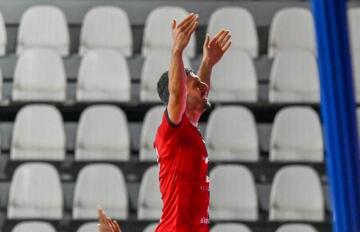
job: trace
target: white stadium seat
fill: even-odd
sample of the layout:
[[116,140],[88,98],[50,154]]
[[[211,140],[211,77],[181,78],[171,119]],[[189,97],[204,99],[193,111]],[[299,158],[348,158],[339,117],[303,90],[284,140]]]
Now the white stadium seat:
[[319,75],[316,61],[314,55],[306,51],[298,51],[285,51],[278,54],[273,63],[270,75],[269,96],[269,102],[275,102],[288,103],[292,102],[311,103],[318,103],[320,100],[320,92]]
[[12,230],[12,232],[29,232],[33,231],[40,232],[56,232],[55,228],[50,224],[46,222],[34,221],[29,221],[27,222],[21,222],[15,226]]
[[3,87],[3,76],[1,66],[0,69],[0,101],[2,101],[3,97],[3,89],[2,91]]
[[311,162],[323,162],[324,157],[322,133],[322,130],[319,117],[313,109],[309,107],[287,107],[279,111],[276,116],[274,122],[271,136],[270,161],[283,161],[288,162],[295,161],[302,162],[300,161]]
[[28,105],[21,109],[16,116],[14,126],[12,137],[10,158],[13,160],[38,160],[57,161],[61,161],[65,159],[65,131],[62,118],[60,113],[54,106],[48,105]]
[[241,51],[231,50],[225,54],[223,58],[213,69],[211,83],[211,90],[209,94],[209,100],[217,102],[257,102],[257,77],[255,67],[253,62],[251,58],[245,53]]
[[6,54],[7,37],[6,27],[5,26],[5,22],[2,14],[0,11],[0,56],[2,56]]
[[78,52],[82,55],[92,49],[110,49],[120,51],[123,55],[128,57],[132,55],[132,48],[133,40],[130,25],[129,19],[127,13],[122,9],[118,7],[110,6],[97,6],[88,11],[84,19],[81,30],[80,47]]
[[46,49],[28,49],[21,54],[16,64],[14,76],[14,83],[12,93],[12,99],[16,101],[50,101],[54,102],[65,101],[66,97],[66,75],[64,65],[60,56],[54,51]]
[[29,48],[47,48],[56,51],[59,55],[66,56],[69,54],[70,37],[69,32],[67,26],[66,18],[63,12],[59,8],[55,6],[41,5],[36,5],[38,6],[33,6],[27,9],[22,16],[19,27],[18,35],[17,54],[21,53],[25,50]]
[[352,57],[352,61],[353,67],[352,65],[353,71],[353,77],[354,83],[353,83],[355,87],[354,91],[355,91],[356,102],[360,102],[360,49],[357,50],[353,49]]
[[211,194],[210,203],[210,218],[217,220],[243,220],[256,221],[258,218],[258,204],[254,178],[250,171],[246,167],[239,165],[221,165],[223,166],[218,166],[213,169],[210,174],[210,183],[211,181],[210,190]]
[[73,211],[73,219],[97,219],[97,206],[101,205],[107,213],[110,216],[115,219],[128,219],[128,197],[124,177],[121,171],[116,166],[109,164],[93,164],[84,167],[80,172],[77,178],[74,192]]
[[231,34],[232,41],[231,50],[238,50],[246,52],[250,57],[255,58],[258,56],[258,37],[255,22],[253,17],[250,12],[246,9],[241,7],[233,7],[223,7],[216,10],[211,14],[209,21],[207,30],[210,36],[214,36],[219,31],[225,28],[226,29],[230,30]]
[[[171,27],[173,19],[176,19],[178,23],[182,21],[189,13],[184,9],[180,7],[174,6],[164,6],[153,9],[149,14],[146,20],[145,24],[143,40],[142,51],[142,55],[146,57],[149,54],[153,51],[158,51],[158,50],[170,52],[172,45],[172,29]],[[193,58],[195,55],[195,36],[193,35],[190,39],[189,43],[184,53],[190,58]]]
[[315,221],[320,222],[324,220],[324,199],[320,180],[316,172],[310,167],[298,165],[283,167],[275,175],[271,191],[270,200],[270,212],[269,216],[271,221]]
[[143,125],[141,133],[140,144],[140,152],[139,159],[142,161],[156,161],[157,159],[157,155],[153,145],[158,127],[159,127],[165,110],[165,106],[155,106],[146,113],[144,120],[142,125]]
[[349,30],[351,43],[352,47],[352,51],[359,51],[360,49],[360,7],[356,7],[354,8],[350,8],[348,11]]
[[78,76],[78,80],[76,94],[77,101],[100,101],[123,102],[130,100],[130,76],[126,60],[120,52],[109,50],[91,50],[84,56],[80,65]]
[[155,230],[157,226],[157,224],[155,223],[153,224],[151,224],[146,227],[143,231],[144,232],[155,232]]
[[280,52],[286,50],[304,50],[310,52],[315,55],[316,51],[315,34],[313,18],[310,10],[303,8],[296,7],[292,8],[285,8],[278,11],[275,15],[272,21],[270,28],[269,37],[268,57],[273,58]]
[[41,163],[24,163],[16,169],[11,182],[8,205],[7,216],[8,219],[39,219],[58,220],[63,218],[63,195],[59,176],[55,168],[49,164]]
[[[157,83],[161,76],[164,72],[169,70],[170,61],[171,57],[169,51],[154,51],[147,55],[147,56],[142,67],[141,77],[140,90],[140,100],[143,102],[159,102],[161,101],[158,94],[157,89]],[[183,60],[185,68],[191,68],[189,59],[184,55]]]
[[98,226],[98,222],[88,222],[83,224],[78,228],[77,232],[97,232],[99,231]]
[[251,232],[251,230],[245,225],[237,223],[221,223],[223,224],[218,224],[214,226],[211,230],[211,232]]
[[213,161],[246,161],[255,162],[259,159],[258,138],[255,120],[250,111],[246,108],[239,106],[223,106],[215,109],[209,117],[206,131],[205,140],[207,144],[209,159]]
[[156,164],[146,170],[142,179],[141,182],[138,201],[138,214],[137,216],[138,220],[156,220],[160,219],[162,211],[162,203],[160,189],[158,173],[159,173],[159,168]]
[[97,105],[88,107],[81,115],[78,126],[76,143],[75,160],[79,161],[100,160],[124,161],[130,159],[130,143],[127,119],[125,114],[119,107],[108,105]]
[[315,228],[313,226],[305,224],[287,224],[283,225],[276,230],[276,232],[317,232]]

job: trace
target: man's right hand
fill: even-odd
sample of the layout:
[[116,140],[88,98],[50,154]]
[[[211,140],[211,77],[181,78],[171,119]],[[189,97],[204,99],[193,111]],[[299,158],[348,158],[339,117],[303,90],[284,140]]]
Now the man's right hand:
[[173,52],[181,52],[185,49],[189,42],[192,34],[195,31],[198,24],[198,20],[199,16],[197,14],[191,13],[183,20],[178,24],[177,23],[175,19],[173,20],[172,25],[173,45]]

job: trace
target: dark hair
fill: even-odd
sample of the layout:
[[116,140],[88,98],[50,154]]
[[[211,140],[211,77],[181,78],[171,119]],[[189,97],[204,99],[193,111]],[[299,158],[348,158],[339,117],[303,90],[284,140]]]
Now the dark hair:
[[[169,79],[168,74],[168,70],[161,75],[161,76],[157,84],[157,88],[158,94],[161,100],[164,104],[167,104],[169,99],[169,94],[168,85]],[[192,72],[194,71],[188,68],[185,68],[185,72],[187,76],[191,74],[189,73],[194,73]]]

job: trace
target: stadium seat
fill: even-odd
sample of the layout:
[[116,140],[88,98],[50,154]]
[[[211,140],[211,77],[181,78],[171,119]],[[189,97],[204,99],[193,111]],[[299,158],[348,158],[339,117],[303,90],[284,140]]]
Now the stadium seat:
[[245,52],[231,50],[225,54],[223,58],[213,69],[211,83],[211,90],[209,94],[209,100],[216,102],[257,102],[257,77],[256,72],[253,61],[251,59]]
[[251,232],[251,230],[245,225],[237,223],[221,223],[223,224],[218,224],[214,226],[211,230],[211,232]]
[[122,9],[118,7],[110,6],[97,6],[88,11],[84,19],[81,30],[80,47],[78,52],[82,55],[92,49],[110,49],[120,51],[123,55],[128,57],[132,55],[132,46],[133,42],[129,19],[127,13]]
[[54,167],[45,163],[24,163],[16,169],[11,182],[8,205],[7,216],[8,219],[37,219],[58,220],[63,218],[63,195],[59,175]]
[[355,89],[354,91],[355,91],[356,102],[360,103],[360,49],[357,50],[353,49],[352,57],[353,71],[353,77]]
[[92,164],[84,167],[80,172],[77,178],[74,192],[73,211],[73,219],[77,220],[90,219],[97,219],[97,206],[101,205],[108,214],[115,219],[128,219],[128,197],[124,178],[122,173],[116,166],[109,164]]
[[[161,102],[157,91],[157,83],[160,77],[163,73],[169,69],[170,61],[171,57],[169,51],[154,51],[146,56],[143,66],[141,74],[140,93],[140,101],[145,102]],[[187,68],[191,68],[189,59],[184,56],[183,58],[184,66]]]
[[3,97],[3,76],[1,66],[0,68],[0,101],[2,101]]
[[15,101],[42,101],[61,102],[66,100],[66,75],[64,65],[60,56],[52,50],[44,49],[28,49],[21,54],[16,64],[14,76],[14,83],[12,93],[12,99]]
[[257,194],[255,186],[255,182],[252,174],[246,167],[239,165],[221,165],[223,166],[218,166],[213,169],[210,174],[210,183],[211,181],[210,190],[211,194],[210,203],[210,217],[214,220],[243,220],[256,221],[258,218],[258,205]]
[[158,165],[154,165],[146,170],[142,179],[140,187],[138,202],[138,214],[137,216],[138,220],[156,220],[160,219],[162,211],[162,203],[159,183],[158,172],[159,174],[159,169]]
[[151,224],[146,227],[143,231],[144,232],[155,232],[155,230],[157,226],[157,224],[155,223],[153,224]]
[[12,136],[10,158],[13,160],[38,160],[57,161],[61,161],[65,159],[65,131],[62,118],[60,113],[54,106],[48,105],[39,105],[35,104],[33,105],[27,105],[20,110],[16,116]]
[[254,19],[252,15],[247,9],[240,7],[223,7],[216,10],[211,14],[208,24],[208,28],[207,30],[210,36],[214,36],[219,31],[225,28],[231,31],[232,41],[231,50],[238,50],[246,52],[250,57],[255,58],[258,56],[258,37],[255,23]]
[[269,94],[269,101],[273,103],[288,103],[292,102],[303,103],[319,103],[320,99],[319,75],[315,58],[312,54],[306,51],[301,51],[285,51],[278,54],[273,63],[270,75]]
[[78,228],[77,232],[97,232],[99,231],[98,226],[98,222],[88,222],[83,224]]
[[126,60],[120,52],[109,50],[91,50],[84,56],[80,65],[78,76],[78,81],[76,95],[78,101],[101,101],[122,102],[130,100],[130,76]]
[[246,108],[239,106],[222,106],[215,109],[211,114],[209,118],[205,135],[209,157],[210,160],[215,161],[242,161],[255,162],[259,160],[258,138],[255,120],[250,111]]
[[310,167],[299,165],[294,165],[281,168],[275,175],[271,191],[270,200],[270,211],[269,216],[271,221],[315,221],[320,222],[324,220],[324,200],[320,181],[316,172]]
[[12,232],[29,232],[33,231],[40,232],[56,232],[55,228],[50,224],[46,222],[34,221],[29,221],[27,222],[21,222],[16,225],[12,230]]
[[5,22],[2,14],[0,11],[0,56],[2,56],[6,54],[7,37],[6,27],[5,26]]
[[97,105],[88,107],[81,115],[78,126],[76,143],[75,160],[80,161],[109,160],[116,161],[122,161],[130,159],[130,143],[127,119],[123,111],[118,107],[110,105]]
[[44,48],[51,49],[57,52],[62,56],[66,56],[69,54],[70,38],[69,32],[67,26],[66,18],[64,14],[59,8],[55,6],[45,5],[37,5],[29,8],[25,11],[21,18],[18,33],[17,54],[19,54],[26,49],[31,48]]
[[278,232],[317,232],[315,228],[313,226],[305,224],[286,224],[281,226],[275,231]]
[[270,28],[269,36],[268,55],[270,58],[274,58],[280,51],[289,50],[304,50],[316,55],[316,48],[313,17],[310,10],[303,8],[296,7],[292,8],[285,8],[278,11],[275,15],[272,21]]
[[319,117],[313,109],[309,107],[287,107],[279,111],[276,116],[273,126],[271,137],[270,160],[273,161],[280,161],[289,162],[293,161],[304,162],[323,162],[324,157],[322,133],[322,130]]
[[[182,21],[189,13],[184,9],[180,7],[174,6],[163,6],[154,9],[150,12],[146,20],[145,24],[143,40],[142,51],[142,55],[146,57],[153,51],[165,51],[170,52],[172,45],[172,32],[171,28],[172,20],[176,19],[178,23]],[[193,58],[196,52],[195,49],[195,36],[193,35],[190,40],[188,45],[184,52],[189,58]]]
[[349,24],[349,28],[351,43],[353,52],[354,51],[359,51],[360,49],[360,7],[355,7],[357,8],[351,8],[348,10]]
[[156,161],[157,159],[157,155],[153,145],[155,138],[157,130],[162,120],[163,115],[165,110],[165,106],[156,106],[149,110],[146,114],[142,125],[143,125],[141,133],[140,144],[140,155],[139,157],[141,161]]

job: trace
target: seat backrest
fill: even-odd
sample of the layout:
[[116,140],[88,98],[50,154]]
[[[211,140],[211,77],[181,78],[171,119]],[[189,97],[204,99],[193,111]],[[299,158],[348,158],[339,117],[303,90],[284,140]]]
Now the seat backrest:
[[305,224],[300,224],[301,223],[297,224],[286,224],[279,227],[276,231],[277,232],[317,232],[317,231],[313,226]]
[[122,9],[118,7],[112,6],[97,6],[88,11],[85,16],[82,25],[81,32],[80,45],[79,52],[81,55],[92,49],[105,48],[120,51],[123,55],[128,57],[132,55],[132,46],[133,42],[131,29],[129,19],[127,13]]
[[146,170],[142,179],[140,187],[138,205],[138,213],[137,218],[140,220],[157,220],[160,218],[162,210],[162,203],[160,189],[158,173],[159,173],[159,168],[156,164]]
[[55,51],[60,55],[65,56],[69,54],[70,37],[65,16],[61,9],[55,6],[45,5],[36,5],[38,6],[33,6],[27,9],[22,16],[20,22],[18,34],[17,53],[18,54],[29,48],[46,48],[51,49]]
[[14,83],[12,93],[12,99],[19,101],[65,101],[66,97],[66,76],[64,64],[60,56],[54,51],[47,49],[28,49],[21,53],[17,61],[14,74]]
[[269,102],[295,102],[316,103],[320,102],[319,78],[317,63],[314,56],[310,52],[297,50],[298,51],[285,51],[278,54],[273,63],[270,75],[269,96]]
[[[154,9],[150,12],[146,20],[145,25],[144,31],[142,51],[142,55],[146,57],[150,53],[155,50],[164,50],[170,53],[172,45],[172,35],[171,24],[173,19],[176,19],[177,23],[180,23],[189,14],[186,10],[180,7],[174,6],[162,6]],[[190,39],[189,43],[185,51],[186,55],[191,58],[195,56],[195,36],[193,35]]]
[[319,178],[316,172],[310,167],[299,165],[294,165],[281,168],[276,174],[272,186],[270,198],[270,220],[286,220],[317,221],[324,221],[324,200],[321,186]]
[[0,56],[2,56],[6,54],[7,37],[6,27],[5,26],[5,22],[2,14],[0,11]]
[[130,143],[128,125],[125,113],[118,107],[110,105],[97,105],[95,106],[90,106],[81,114],[78,126],[76,144],[75,159],[79,161],[82,160],[114,160],[112,161],[127,160],[130,158]]
[[49,164],[43,163],[24,163],[16,169],[11,182],[8,204],[7,217],[9,219],[49,219],[58,220],[63,217],[63,195],[59,175],[55,168]]
[[35,104],[33,105],[27,105],[20,110],[16,116],[12,135],[10,159],[15,160],[45,160],[60,161],[65,159],[65,131],[62,118],[60,113],[54,106],[41,104]]
[[15,226],[12,230],[12,232],[27,232],[31,231],[42,232],[56,232],[55,228],[50,224],[46,222],[34,221],[30,221],[28,222],[21,222]]
[[210,190],[211,194],[210,203],[210,217],[217,220],[257,220],[258,216],[258,204],[254,178],[250,171],[246,167],[239,165],[223,165],[213,168],[210,174],[210,183],[211,181]]
[[121,53],[117,51],[107,50],[91,50],[85,54],[81,62],[78,75],[78,79],[76,96],[78,101],[107,101],[122,102],[130,100],[130,75],[127,63],[125,59]]
[[256,29],[256,25],[253,17],[250,12],[246,9],[241,7],[233,7],[223,7],[216,10],[211,14],[209,21],[207,30],[210,35],[213,36],[218,32],[224,28],[231,31],[232,42],[231,49],[234,50],[240,50],[246,52],[250,57],[255,58],[258,56],[258,37]]
[[295,7],[290,8],[285,8],[278,11],[275,15],[270,26],[268,56],[271,58],[275,57],[280,51],[297,49],[301,50],[305,50],[315,55],[316,51],[315,35],[314,24],[313,18],[310,10],[305,8]]
[[219,106],[211,114],[209,118],[205,135],[210,160],[245,161],[257,161],[259,158],[258,143],[258,138],[254,116],[252,114],[247,108],[240,106]]
[[360,7],[354,7],[356,8],[351,8],[348,10],[349,28],[350,38],[353,52],[354,51],[356,51],[360,49]]
[[245,225],[238,223],[221,223],[223,224],[218,224],[214,226],[211,230],[211,232],[251,232],[251,230]]
[[83,224],[78,228],[77,232],[97,232],[99,231],[98,226],[98,222],[88,222]]
[[214,68],[212,73],[212,77],[211,90],[209,94],[210,101],[223,102],[257,102],[257,77],[255,67],[253,62],[251,58],[245,52],[238,50],[231,50],[225,54],[223,58]]
[[151,224],[146,227],[143,231],[144,232],[155,232],[155,230],[157,226],[157,224],[155,223],[153,224]]
[[319,117],[313,109],[309,107],[287,107],[278,112],[275,118],[271,135],[271,139],[270,160],[275,161],[294,161],[317,162],[323,162],[323,146],[322,131]]
[[141,161],[154,161],[157,159],[157,155],[153,145],[154,140],[156,135],[157,129],[160,125],[165,110],[165,106],[155,106],[146,113],[144,120],[142,125],[143,125],[141,133],[140,144],[140,155],[139,157]]
[[92,164],[84,167],[80,172],[77,178],[74,192],[73,211],[73,219],[97,219],[97,206],[101,205],[107,213],[116,219],[128,219],[128,199],[125,181],[122,173],[116,166],[109,164]]

